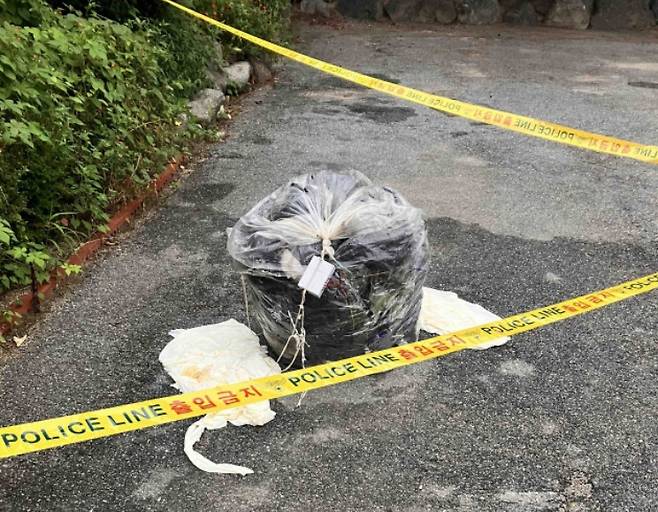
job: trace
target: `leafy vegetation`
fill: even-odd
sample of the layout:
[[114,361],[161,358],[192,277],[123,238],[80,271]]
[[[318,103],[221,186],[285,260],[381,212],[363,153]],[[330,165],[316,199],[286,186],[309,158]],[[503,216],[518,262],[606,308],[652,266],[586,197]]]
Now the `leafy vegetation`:
[[[139,0],[98,0],[94,2],[79,0],[50,0],[51,5],[63,8],[73,8],[88,14],[93,14],[117,21],[124,22],[137,18],[148,19],[158,23],[172,24],[175,29],[183,25],[182,35],[188,33],[190,26],[195,25],[224,43],[229,51],[229,56],[233,53],[245,56],[263,53],[259,49],[235,37],[212,28],[183,15],[176,9],[158,0],[146,2]],[[288,35],[291,0],[178,0],[179,3],[265,39],[276,41],[284,41]],[[180,58],[184,57],[184,51],[180,51]]]
[[46,12],[39,27],[20,27],[5,22],[0,28],[0,251],[0,288],[5,289],[29,282],[32,268],[36,267],[39,281],[47,278],[50,259],[60,260],[77,241],[86,237],[108,218],[106,211],[111,202],[149,180],[170,154],[175,137],[174,122],[184,107],[159,65],[167,57],[164,48],[151,44],[158,34],[146,25],[135,29],[101,19],[85,19],[73,14],[64,16]]
[[[214,18],[245,31],[271,41],[285,42],[288,36],[291,2],[287,0],[196,0],[195,8]],[[230,52],[246,56],[263,55],[263,51],[256,47],[224,32],[219,32],[218,35]]]
[[[207,65],[214,55],[213,45],[221,37],[235,53],[250,54],[245,46],[160,3],[131,0],[84,2],[75,0],[48,4],[41,0],[0,0],[0,292],[48,279],[51,269],[62,264],[72,249],[96,230],[102,230],[112,208],[139,190],[162,168],[164,163],[192,134],[179,128],[179,115],[185,111],[186,99],[205,85]],[[199,0],[187,4],[264,37],[279,39],[286,27],[287,0],[264,2],[249,0]],[[66,273],[79,270],[73,266],[65,266]]]

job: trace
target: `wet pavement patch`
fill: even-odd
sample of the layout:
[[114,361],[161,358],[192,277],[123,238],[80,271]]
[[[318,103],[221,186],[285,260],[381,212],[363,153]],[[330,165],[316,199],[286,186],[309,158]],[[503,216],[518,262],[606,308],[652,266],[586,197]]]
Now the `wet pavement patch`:
[[642,88],[657,89],[658,89],[658,83],[641,81],[635,81],[633,82],[628,82],[628,85],[632,87]]
[[339,114],[343,112],[341,109],[322,106],[312,108],[312,112],[318,114],[328,115],[332,115]]
[[400,80],[393,78],[390,77],[382,73],[364,73],[371,77],[397,84],[401,83],[400,82]]
[[[332,76],[322,78],[319,82],[320,87],[325,88],[331,88],[354,89],[361,89],[363,86]],[[315,87],[310,88],[316,88]]]
[[216,200],[222,199],[225,197],[235,189],[235,184],[231,183],[202,183],[197,186],[190,189],[189,195],[197,200],[201,199]]
[[249,140],[254,144],[261,145],[269,145],[273,143],[273,140],[267,137],[259,135],[257,135],[253,137]]
[[416,116],[414,109],[406,107],[393,107],[374,105],[364,102],[361,102],[350,105],[348,107],[351,112],[358,114],[374,122],[385,124],[404,121],[411,117]]
[[[320,82],[320,86],[323,87],[337,88],[352,89],[361,89],[363,86],[332,76],[323,78]],[[368,76],[396,84],[400,84],[400,80],[393,78],[381,73],[371,73],[365,72],[364,74]]]
[[244,154],[237,152],[233,151],[224,153],[220,151],[219,151],[212,154],[213,158],[226,159],[240,159],[244,158]]

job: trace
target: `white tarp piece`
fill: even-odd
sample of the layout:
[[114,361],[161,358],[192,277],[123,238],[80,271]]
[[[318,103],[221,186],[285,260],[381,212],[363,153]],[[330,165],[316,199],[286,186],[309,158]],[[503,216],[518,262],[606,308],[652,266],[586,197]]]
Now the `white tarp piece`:
[[[501,319],[502,318],[490,312],[481,306],[461,300],[456,293],[424,287],[422,305],[418,323],[418,329],[434,334],[445,334]],[[479,350],[502,345],[509,341],[510,337],[500,337],[472,348]]]
[[[248,327],[233,319],[221,323],[203,326],[185,330],[174,330],[169,333],[175,338],[167,344],[160,354],[159,359],[167,372],[176,381],[172,386],[183,392],[197,391],[229,383],[235,383],[280,373],[280,366],[267,355],[265,347],[260,346],[258,338]],[[221,473],[231,473],[244,475],[254,473],[250,468],[229,464],[216,464],[194,450],[194,446],[206,429],[211,430],[225,427],[229,422],[236,426],[247,425],[259,426],[271,421],[275,415],[269,405],[269,401],[260,402],[207,415],[190,426],[185,435],[184,450],[191,462],[198,468],[206,472]]]

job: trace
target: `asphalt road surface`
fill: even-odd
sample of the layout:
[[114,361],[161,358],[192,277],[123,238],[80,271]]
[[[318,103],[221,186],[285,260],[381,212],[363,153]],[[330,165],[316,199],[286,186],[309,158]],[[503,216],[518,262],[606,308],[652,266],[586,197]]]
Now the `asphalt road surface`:
[[[246,96],[226,142],[218,144],[166,200],[86,270],[84,278],[59,298],[29,331],[26,344],[2,358],[0,425],[24,422],[173,393],[157,358],[171,330],[244,317],[239,284],[225,251],[225,230],[262,197],[294,175],[310,171],[356,169],[396,189],[425,211],[432,250],[430,286],[450,291],[505,316],[658,271],[658,167],[553,144],[452,117],[362,89],[293,64],[283,64],[275,85]],[[256,473],[246,477],[204,474],[191,466],[182,451],[185,422],[0,461],[0,509],[11,511],[270,511],[274,510],[489,511],[652,511],[658,509],[658,292],[513,338],[507,346],[482,352],[471,351],[309,394],[298,410],[295,397],[275,402],[276,419],[264,427],[233,427],[206,434],[197,448],[213,460],[250,466]],[[296,47],[320,58],[417,88],[602,133],[654,144],[658,141],[658,33],[621,34],[499,27],[427,27],[348,24],[341,30],[318,26],[301,28]]]

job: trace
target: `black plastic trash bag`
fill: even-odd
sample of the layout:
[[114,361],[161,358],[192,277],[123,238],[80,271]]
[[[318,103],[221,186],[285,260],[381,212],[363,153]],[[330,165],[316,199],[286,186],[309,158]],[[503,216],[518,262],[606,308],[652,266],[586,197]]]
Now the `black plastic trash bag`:
[[[278,355],[285,349],[282,359],[290,362],[296,354],[294,343],[287,343],[302,299],[302,291],[297,284],[312,256],[321,256],[337,267],[320,299],[308,294],[305,298],[303,324],[306,342],[305,351],[306,361],[312,364],[361,354],[366,351],[390,347],[399,342],[415,340],[416,325],[422,302],[422,289],[428,266],[427,236],[421,211],[411,206],[393,189],[373,185],[367,177],[357,172],[342,174],[319,172],[295,178],[261,201],[234,226],[228,240],[228,250],[245,280],[249,313],[256,318],[271,349]],[[302,365],[299,357],[295,364]]]

